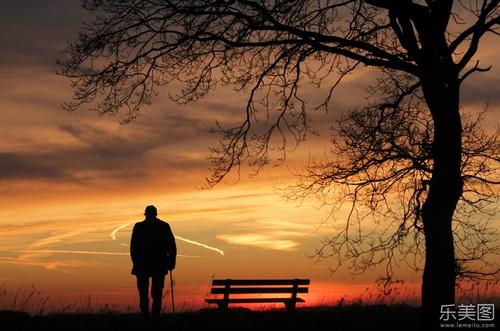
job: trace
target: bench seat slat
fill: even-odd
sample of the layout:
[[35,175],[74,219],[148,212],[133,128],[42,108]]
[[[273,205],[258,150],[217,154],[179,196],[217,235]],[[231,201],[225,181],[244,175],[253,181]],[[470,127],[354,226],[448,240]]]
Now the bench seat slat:
[[266,286],[287,285],[295,285],[293,284],[302,285],[310,285],[310,279],[214,279],[212,282],[212,286],[224,286],[229,283],[232,287],[233,285],[238,286]]
[[[230,299],[226,302],[231,303],[274,303],[289,302],[293,301],[289,298],[238,298],[234,299]],[[224,299],[205,299],[206,302],[215,304],[224,302]],[[299,302],[305,302],[305,300],[301,298],[298,298],[294,301]]]
[[271,293],[308,293],[308,288],[303,287],[299,287],[295,289],[288,287],[246,287],[232,287],[228,289],[223,287],[217,288],[216,287],[211,289],[211,294],[223,294],[227,293],[232,294],[256,294],[260,293],[264,294]]

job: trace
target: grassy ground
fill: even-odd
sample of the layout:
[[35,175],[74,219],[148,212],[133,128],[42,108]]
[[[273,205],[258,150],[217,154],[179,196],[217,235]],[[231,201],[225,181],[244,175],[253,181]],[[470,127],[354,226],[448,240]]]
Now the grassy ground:
[[105,331],[118,330],[122,331],[135,330],[218,330],[222,331],[229,330],[241,331],[246,330],[258,331],[267,330],[302,330],[306,331],[365,330],[402,330],[406,331],[419,330],[419,320],[420,312],[419,308],[405,305],[352,305],[348,306],[304,308],[288,314],[285,310],[253,311],[245,309],[232,309],[225,313],[210,309],[196,312],[179,313],[175,317],[170,314],[162,315],[158,322],[144,321],[136,314],[104,313],[87,314],[59,313],[33,316],[23,313],[8,311],[0,312],[0,325],[2,330],[46,330],[50,331],[61,330],[79,331],[77,330]]

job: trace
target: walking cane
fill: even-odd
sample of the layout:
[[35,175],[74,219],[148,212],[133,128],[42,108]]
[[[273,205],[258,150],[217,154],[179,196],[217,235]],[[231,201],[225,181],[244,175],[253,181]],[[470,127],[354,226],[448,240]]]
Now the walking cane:
[[172,276],[173,272],[171,269],[170,274],[170,282],[171,292],[172,308],[173,315],[175,315],[175,311],[174,296],[174,294],[173,280]]

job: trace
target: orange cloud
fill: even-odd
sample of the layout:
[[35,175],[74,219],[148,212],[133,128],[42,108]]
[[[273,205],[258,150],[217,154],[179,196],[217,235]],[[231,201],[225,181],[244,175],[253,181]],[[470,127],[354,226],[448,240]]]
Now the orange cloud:
[[297,249],[300,244],[295,241],[287,239],[278,239],[271,236],[255,233],[245,233],[243,234],[226,234],[218,235],[217,238],[221,240],[225,241],[231,244],[238,245],[248,246],[266,249],[286,251],[292,251]]

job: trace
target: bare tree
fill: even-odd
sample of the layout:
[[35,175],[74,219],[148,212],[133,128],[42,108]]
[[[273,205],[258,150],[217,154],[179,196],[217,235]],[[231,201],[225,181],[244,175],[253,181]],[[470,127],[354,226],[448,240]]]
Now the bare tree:
[[[393,267],[403,262],[416,271],[421,271],[425,248],[422,207],[426,199],[433,168],[432,146],[433,134],[432,119],[419,92],[402,97],[396,93],[408,81],[396,73],[386,73],[371,92],[384,98],[364,108],[352,110],[341,117],[334,127],[331,151],[331,156],[319,161],[312,160],[305,170],[296,174],[299,179],[298,183],[283,189],[282,194],[289,199],[300,200],[312,195],[331,208],[330,217],[339,223],[337,234],[323,242],[313,255],[319,259],[334,258],[333,271],[349,260],[354,274],[361,273],[385,265],[385,274],[382,279],[388,286],[393,280]],[[500,130],[488,134],[480,127],[486,116],[486,109],[479,114],[463,114],[462,137],[463,153],[461,171],[464,188],[454,214],[453,227],[457,276],[471,280],[493,280],[500,270],[494,261],[498,253],[498,232],[487,224],[495,214],[499,193],[495,186],[499,181],[500,155]],[[347,218],[339,220],[337,216],[346,213]]]
[[425,198],[420,209],[424,239],[425,261],[422,291],[422,300],[426,323],[437,322],[439,315],[439,305],[455,302],[456,263],[453,236],[453,216],[464,191],[462,134],[464,130],[459,109],[461,84],[473,73],[488,70],[471,61],[477,54],[481,40],[486,33],[498,34],[500,19],[499,0],[454,1],[448,0],[211,0],[202,1],[183,0],[83,0],[84,7],[98,14],[92,22],[85,24],[77,40],[69,46],[61,63],[60,73],[73,79],[74,101],[66,105],[70,110],[92,102],[98,112],[115,114],[122,108],[128,109],[127,120],[133,119],[142,105],[150,103],[158,88],[176,80],[184,85],[173,98],[184,104],[204,96],[219,84],[228,85],[238,90],[250,89],[245,119],[240,125],[230,128],[217,127],[223,135],[220,146],[213,149],[210,185],[216,184],[233,169],[246,162],[258,169],[270,161],[271,140],[280,142],[271,149],[280,151],[279,160],[284,158],[284,145],[292,139],[299,143],[309,131],[308,108],[299,90],[300,82],[309,78],[313,83],[327,85],[325,97],[319,104],[326,106],[334,89],[346,74],[358,68],[368,66],[403,75],[410,84],[403,84],[401,89],[387,92],[399,95],[393,102],[420,90],[433,133],[429,135],[430,161],[421,163],[429,168],[425,183],[415,183],[422,191],[419,200]]

